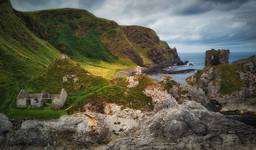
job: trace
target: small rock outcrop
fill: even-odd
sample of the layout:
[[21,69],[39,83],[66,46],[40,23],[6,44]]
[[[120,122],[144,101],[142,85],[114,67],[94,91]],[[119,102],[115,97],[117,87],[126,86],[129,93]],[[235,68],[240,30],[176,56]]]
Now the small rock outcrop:
[[221,49],[217,49],[219,50],[211,49],[213,50],[208,50],[206,51],[205,62],[205,66],[212,66],[222,64],[228,64],[229,62],[229,52],[230,54],[229,50]]
[[255,102],[256,100],[256,55],[248,58],[234,62],[231,64],[223,64],[216,66],[205,67],[202,71],[198,71],[195,75],[187,79],[190,85],[202,89],[206,95],[209,100],[217,102],[222,105],[221,111],[238,111],[242,113],[249,112],[255,112],[256,108]]

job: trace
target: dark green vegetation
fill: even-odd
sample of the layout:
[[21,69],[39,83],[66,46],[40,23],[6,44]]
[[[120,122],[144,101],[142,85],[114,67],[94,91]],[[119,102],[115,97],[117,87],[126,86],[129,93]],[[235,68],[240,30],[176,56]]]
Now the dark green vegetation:
[[240,73],[251,73],[255,74],[255,67],[254,67],[256,63],[256,56],[251,56],[251,57],[237,61],[232,64],[226,65],[221,65],[217,68],[221,78],[221,87],[220,92],[223,94],[230,94],[236,91],[242,90],[240,89],[243,87],[245,87],[249,85],[250,80],[254,80],[252,79],[248,79],[248,77],[244,77],[244,79],[241,79]]
[[239,91],[241,88],[243,84],[240,78],[240,75],[238,71],[239,70],[237,66],[233,64],[233,65],[224,64],[219,66],[218,65],[217,71],[219,74],[221,79],[220,86],[220,93],[225,95],[226,94],[230,94],[236,91]]
[[39,12],[23,13],[19,13],[19,14],[29,28],[40,37],[46,40],[62,52],[74,58],[85,58],[98,59],[106,61],[112,62],[117,59],[111,53],[107,48],[101,41],[101,35],[105,30],[109,30],[109,28],[113,28],[114,24],[113,22],[102,19],[99,19],[93,15],[86,11],[82,10],[66,9],[60,10],[51,10]]

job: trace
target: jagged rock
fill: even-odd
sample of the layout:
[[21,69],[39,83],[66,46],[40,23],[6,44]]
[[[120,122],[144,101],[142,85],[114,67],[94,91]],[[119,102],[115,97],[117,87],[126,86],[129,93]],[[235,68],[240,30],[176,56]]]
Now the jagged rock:
[[154,103],[154,111],[158,111],[164,109],[172,108],[177,106],[177,103],[173,96],[171,95],[159,85],[151,85],[153,86],[148,86],[144,91],[145,95],[146,95],[152,98],[152,102]]
[[156,33],[151,29],[139,26],[123,26],[122,28],[124,32],[128,38],[133,44],[142,49],[146,50],[146,57],[147,57],[154,63],[158,65],[172,65],[177,64],[179,65],[184,64],[180,59],[177,53],[177,52],[176,48],[170,48],[166,42],[160,40]]
[[216,50],[212,49],[213,50],[208,50],[206,51],[205,62],[205,66],[209,66],[223,64],[228,64],[229,62],[229,52],[230,54],[229,50],[220,49]]

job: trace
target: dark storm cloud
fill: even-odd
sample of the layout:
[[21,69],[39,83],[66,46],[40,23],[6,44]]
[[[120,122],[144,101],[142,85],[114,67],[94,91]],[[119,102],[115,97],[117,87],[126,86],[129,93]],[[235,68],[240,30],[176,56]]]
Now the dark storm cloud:
[[28,11],[57,8],[64,8],[68,7],[75,8],[86,9],[98,16],[114,20],[121,24],[134,24],[146,26],[154,29],[160,36],[163,40],[167,40],[171,45],[176,46],[182,51],[203,50],[207,48],[217,47],[230,48],[234,50],[239,50],[243,49],[256,51],[256,0],[11,0],[14,7],[19,10]]

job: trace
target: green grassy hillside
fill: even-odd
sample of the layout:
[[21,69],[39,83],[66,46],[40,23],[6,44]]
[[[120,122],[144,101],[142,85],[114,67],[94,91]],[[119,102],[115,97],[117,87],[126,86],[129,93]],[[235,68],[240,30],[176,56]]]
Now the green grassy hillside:
[[[16,12],[23,20],[28,28],[32,31],[39,37],[47,41],[63,53],[69,56],[74,60],[81,63],[84,69],[95,75],[110,79],[115,72],[125,69],[130,67],[134,67],[136,62],[138,64],[143,64],[142,60],[136,61],[140,56],[133,51],[132,46],[126,38],[119,25],[112,21],[96,17],[92,14],[84,10],[72,9],[59,9],[53,10],[31,12]],[[131,52],[129,54],[125,53],[127,51]],[[113,32],[117,31],[116,34]]]
[[6,1],[0,3],[0,97],[1,95],[0,104],[0,110],[4,109],[4,108],[10,104],[15,97],[17,93],[20,88],[25,87],[28,81],[39,75],[41,71],[47,67],[50,63],[58,57],[59,53],[57,50],[48,43],[38,38],[24,25],[22,20],[17,17],[14,13],[9,3]]
[[46,40],[61,51],[66,54],[75,58],[82,58],[84,57],[94,59],[99,59],[107,61],[112,62],[117,59],[110,52],[100,40],[102,30],[108,30],[101,28],[103,23],[106,28],[111,28],[115,25],[111,22],[108,22],[102,19],[98,19],[93,15],[88,12],[83,10],[67,9],[60,10],[52,10],[37,12],[25,13],[21,14],[28,27],[33,31],[40,37]]
[[129,61],[141,66],[145,64],[169,64],[179,63],[180,61],[177,54],[176,49],[171,49],[166,42],[161,41],[155,32],[151,29],[139,26],[121,26],[113,21],[99,18],[84,10],[74,9],[55,9],[57,10],[52,10],[32,12],[16,12],[23,19],[27,26],[31,30],[43,39],[47,41],[62,52],[70,56],[74,59],[81,59],[100,60],[111,63],[117,63],[121,60]]

